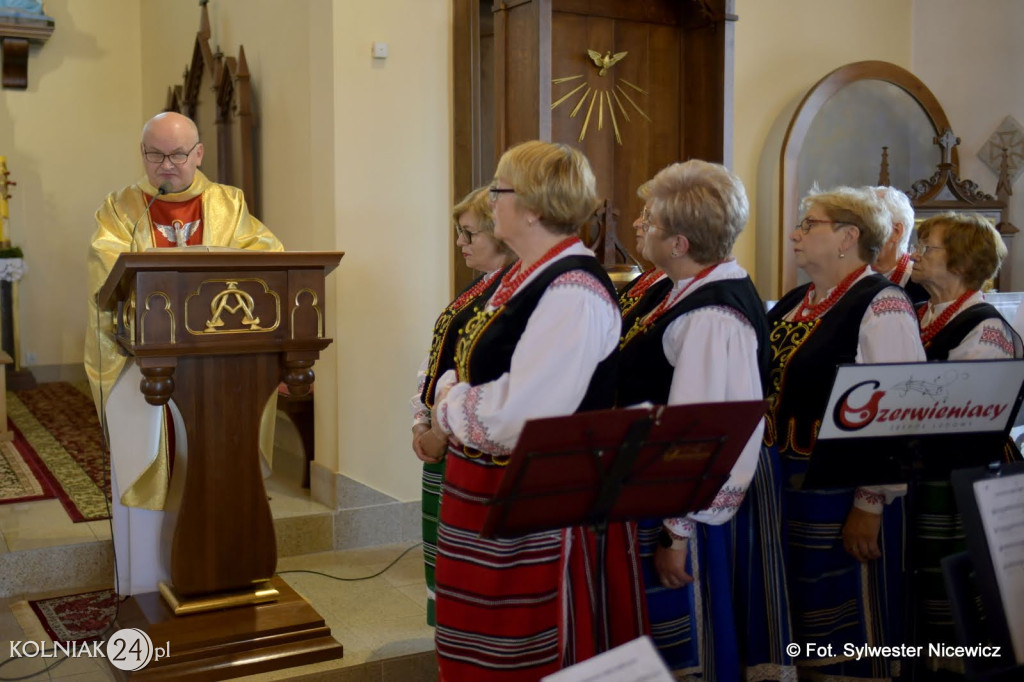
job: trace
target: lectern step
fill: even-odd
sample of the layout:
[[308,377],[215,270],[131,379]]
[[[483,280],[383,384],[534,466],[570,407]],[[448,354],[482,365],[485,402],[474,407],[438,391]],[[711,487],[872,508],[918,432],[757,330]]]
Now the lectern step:
[[157,592],[138,595],[123,604],[118,624],[121,628],[137,628],[147,632],[155,647],[166,647],[167,656],[146,666],[143,670],[131,674],[113,669],[120,680],[220,680],[339,658],[343,655],[343,646],[333,639],[323,618],[281,578],[275,577],[271,582],[281,593],[278,602],[185,616],[175,616]]

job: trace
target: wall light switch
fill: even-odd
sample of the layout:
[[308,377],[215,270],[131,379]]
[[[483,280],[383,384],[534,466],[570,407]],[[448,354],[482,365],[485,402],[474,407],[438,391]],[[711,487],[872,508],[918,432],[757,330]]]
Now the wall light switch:
[[376,59],[386,59],[388,56],[388,44],[384,42],[374,42],[372,46],[372,56]]

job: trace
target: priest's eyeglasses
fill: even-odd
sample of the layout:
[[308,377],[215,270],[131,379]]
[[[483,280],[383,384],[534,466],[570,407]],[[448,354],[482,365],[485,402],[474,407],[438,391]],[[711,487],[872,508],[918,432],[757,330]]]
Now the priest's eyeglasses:
[[199,141],[187,152],[174,152],[167,154],[157,151],[146,150],[143,155],[146,161],[153,164],[158,165],[162,164],[165,159],[170,159],[174,165],[181,165],[185,164],[193,150],[198,146]]
[[455,224],[454,227],[457,237],[465,240],[466,244],[471,244],[476,235],[481,234],[479,230],[475,232],[469,230],[458,224]]

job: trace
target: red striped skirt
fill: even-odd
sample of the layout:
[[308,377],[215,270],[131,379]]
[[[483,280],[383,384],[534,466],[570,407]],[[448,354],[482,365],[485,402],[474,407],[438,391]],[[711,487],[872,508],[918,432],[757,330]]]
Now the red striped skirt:
[[608,527],[604,591],[599,585],[593,532],[577,528],[536,533],[509,539],[481,539],[479,532],[506,468],[484,453],[467,455],[459,446],[449,447],[442,499],[436,561],[436,645],[443,682],[535,680],[593,655],[598,648],[615,647],[648,631],[634,524],[612,524]]
[[494,463],[486,453],[471,458],[454,445],[449,450],[442,498],[436,562],[436,645],[442,678],[445,682],[535,680],[560,669],[559,634],[559,584],[562,531],[549,531],[507,539],[484,540],[478,536],[487,512],[486,502],[494,496],[506,468]]

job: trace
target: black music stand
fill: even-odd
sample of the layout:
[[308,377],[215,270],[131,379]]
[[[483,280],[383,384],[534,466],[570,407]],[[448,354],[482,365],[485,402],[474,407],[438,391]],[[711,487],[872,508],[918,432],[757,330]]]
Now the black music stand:
[[[968,680],[990,682],[1024,679],[1024,669],[1015,653],[1000,583],[997,577],[993,557],[1003,554],[1005,547],[991,548],[979,504],[979,492],[975,488],[975,482],[1000,479],[1018,490],[1010,493],[1010,503],[1018,506],[1024,502],[1024,495],[1018,491],[1024,487],[1024,463],[1003,464],[952,472],[953,489],[963,522],[968,550],[943,559],[943,570],[953,610],[955,628],[961,644],[968,646],[986,642],[1001,646],[1000,658],[965,658],[965,672]],[[980,592],[984,621],[980,617],[975,599]],[[972,571],[977,579],[970,579]]]
[[[530,533],[576,526],[593,526],[597,550],[597,573],[601,594],[605,594],[605,536],[608,523],[640,519],[677,517],[708,506],[728,478],[736,460],[765,412],[765,400],[587,412],[564,417],[533,420],[526,424],[481,530],[482,537],[514,537]],[[595,616],[595,652],[607,650],[608,639],[603,613]]]
[[[919,484],[929,481],[949,480],[953,469],[987,465],[1002,457],[1024,396],[1024,361],[1016,360],[839,365],[814,451],[803,485],[804,489],[845,488],[881,484],[905,483],[904,514],[910,524],[915,519]],[[904,591],[903,619],[904,643],[918,645],[917,593],[918,581],[912,538],[904,546],[904,563],[909,574]],[[998,404],[1003,410],[988,424],[937,418],[939,407],[970,405]],[[923,656],[904,661],[911,681],[918,677]],[[889,421],[888,427],[880,428],[882,421]]]

